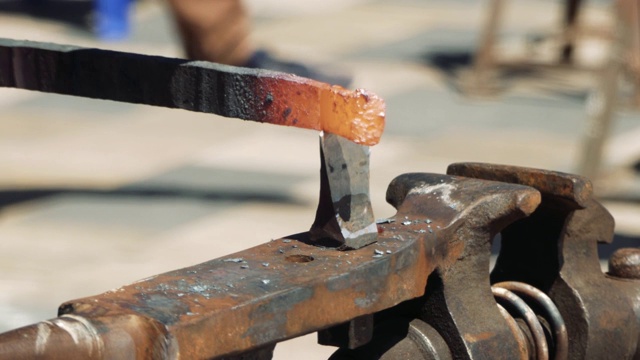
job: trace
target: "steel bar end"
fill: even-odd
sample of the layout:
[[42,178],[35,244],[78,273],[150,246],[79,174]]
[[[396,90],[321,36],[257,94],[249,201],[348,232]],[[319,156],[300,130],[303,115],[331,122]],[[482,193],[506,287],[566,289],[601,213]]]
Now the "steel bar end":
[[340,136],[329,133],[321,133],[320,138],[321,162],[321,182],[320,199],[315,220],[310,231],[311,240],[315,242],[329,242],[343,249],[357,249],[375,242],[377,238],[377,227],[372,209],[369,192],[369,158],[370,150],[368,146],[360,145]]

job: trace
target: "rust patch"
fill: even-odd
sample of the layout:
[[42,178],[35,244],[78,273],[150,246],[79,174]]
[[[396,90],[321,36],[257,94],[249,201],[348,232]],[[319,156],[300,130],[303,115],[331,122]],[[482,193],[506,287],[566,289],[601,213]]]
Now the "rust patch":
[[482,333],[474,334],[464,334],[464,338],[467,342],[472,343],[474,343],[484,341],[493,338],[496,334],[492,332],[480,332]]

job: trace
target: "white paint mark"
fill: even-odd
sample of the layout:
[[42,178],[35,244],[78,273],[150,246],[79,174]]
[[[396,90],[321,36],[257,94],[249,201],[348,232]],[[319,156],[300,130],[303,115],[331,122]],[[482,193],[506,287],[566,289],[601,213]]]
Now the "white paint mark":
[[97,331],[89,321],[83,317],[74,315],[64,315],[51,321],[54,325],[68,333],[76,345],[81,347],[87,349],[90,355],[94,354],[97,350],[97,354],[103,354],[103,345]]
[[352,232],[346,229],[344,223],[338,214],[336,214],[336,218],[338,222],[342,234],[345,239],[354,239],[366,234],[377,233],[377,224],[373,223],[362,229]]
[[456,185],[448,183],[442,183],[434,185],[425,186],[412,189],[411,194],[430,195],[435,195],[439,193],[440,200],[451,208],[456,209],[458,205],[461,205],[458,201],[451,199],[451,192],[456,190]]
[[141,283],[143,282],[147,282],[151,280],[152,280],[158,276],[156,275],[154,275],[140,280],[138,280],[132,283],[133,284]]
[[51,333],[51,324],[45,321],[46,322],[41,322],[37,324],[37,334],[35,348],[36,355],[41,355],[44,353],[47,342]]

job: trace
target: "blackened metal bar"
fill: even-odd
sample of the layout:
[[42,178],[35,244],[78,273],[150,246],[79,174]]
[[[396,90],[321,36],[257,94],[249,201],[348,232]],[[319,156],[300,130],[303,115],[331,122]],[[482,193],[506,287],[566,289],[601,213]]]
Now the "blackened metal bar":
[[327,131],[366,145],[374,145],[378,142],[384,127],[384,102],[374,94],[361,90],[352,91],[293,75],[265,70],[242,68],[200,61],[194,61],[45,43],[0,39],[0,87],[11,87],[53,93],[181,109],[261,122]]

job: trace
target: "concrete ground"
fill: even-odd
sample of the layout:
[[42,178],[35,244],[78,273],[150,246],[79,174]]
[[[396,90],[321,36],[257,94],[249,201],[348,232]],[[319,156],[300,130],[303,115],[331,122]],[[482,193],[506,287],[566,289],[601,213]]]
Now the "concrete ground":
[[[55,316],[58,305],[66,300],[96,294],[154,274],[202,262],[285,235],[307,230],[314,218],[319,186],[319,158],[317,132],[243,122],[204,114],[37,93],[11,89],[0,89],[0,320],[0,332]],[[369,89],[387,100],[387,128],[381,143],[372,149],[371,186],[376,217],[392,216],[394,210],[383,201],[387,184],[397,175],[407,172],[444,172],[448,164],[465,160],[529,166],[569,172],[575,172],[587,119],[586,101],[598,78],[593,73],[573,71],[513,74],[500,83],[502,90],[496,97],[479,99],[466,97],[459,90],[460,75],[466,71],[486,10],[486,1],[361,0],[316,2],[249,0],[254,18],[254,40],[279,56],[338,68],[354,75],[354,86]],[[0,37],[71,44],[174,57],[182,55],[167,9],[160,1],[139,1],[134,9],[132,36],[121,42],[100,42],[81,26],[85,19],[79,14],[75,24],[31,16],[15,9],[15,1],[0,0]],[[634,243],[639,232],[640,207],[632,201],[638,187],[632,167],[640,156],[640,112],[627,109],[618,111],[613,134],[606,150],[600,194],[616,219],[618,236]],[[552,1],[515,0],[509,3],[498,52],[506,58],[530,57],[531,36],[557,33],[560,5]],[[276,359],[326,359],[333,350],[315,345],[313,335],[278,345]],[[603,41],[581,42],[577,59],[586,65],[599,66],[607,53]],[[611,24],[606,7],[590,2],[584,20],[590,25],[604,29]],[[536,56],[543,58],[550,52],[542,46]]]

